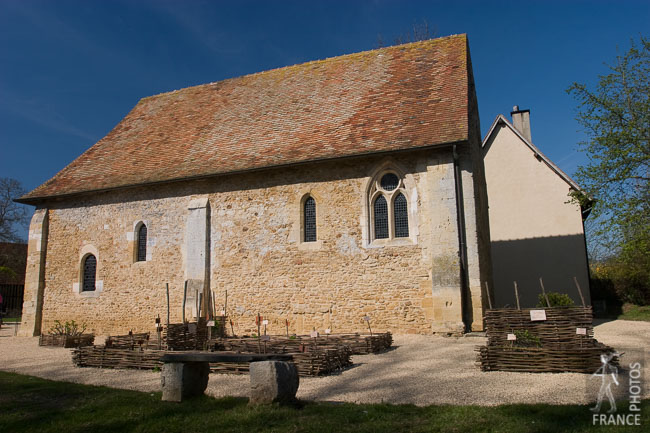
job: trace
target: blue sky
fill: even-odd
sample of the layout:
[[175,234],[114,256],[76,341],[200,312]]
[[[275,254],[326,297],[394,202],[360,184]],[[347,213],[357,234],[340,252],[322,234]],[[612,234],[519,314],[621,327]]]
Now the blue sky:
[[532,141],[569,175],[586,159],[577,150],[577,143],[585,138],[575,119],[575,101],[564,91],[573,81],[594,84],[599,74],[607,73],[604,63],[627,50],[631,39],[647,33],[650,21],[650,1],[352,1],[140,1],[0,0],[0,177],[15,177],[29,190],[43,183],[111,130],[141,98],[158,93],[298,63],[376,48],[380,37],[386,44],[425,20],[438,36],[468,33],[477,90],[483,135],[499,112],[508,115],[514,104],[531,109]]

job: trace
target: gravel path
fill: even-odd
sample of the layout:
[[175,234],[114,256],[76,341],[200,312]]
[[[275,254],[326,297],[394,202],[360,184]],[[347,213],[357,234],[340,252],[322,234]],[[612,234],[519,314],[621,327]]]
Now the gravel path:
[[[353,356],[354,366],[339,374],[317,378],[301,378],[298,397],[305,400],[334,401],[428,405],[433,404],[460,404],[493,405],[513,403],[584,404],[597,397],[593,391],[594,380],[588,375],[570,373],[542,374],[495,372],[483,373],[476,367],[474,347],[484,344],[485,339],[480,337],[447,338],[432,336],[394,336],[394,349],[382,354]],[[36,376],[49,379],[151,392],[160,391],[160,374],[148,371],[78,368],[73,366],[69,349],[39,347],[37,338],[13,337],[13,326],[4,325],[0,331],[0,370]],[[595,326],[595,335],[598,340],[625,353],[622,359],[622,366],[638,360],[650,360],[650,322],[614,321]],[[249,384],[247,375],[214,375],[210,376],[207,394],[214,396],[247,396]],[[646,361],[643,377],[649,378],[650,367]],[[648,379],[645,385],[644,398],[650,398]]]

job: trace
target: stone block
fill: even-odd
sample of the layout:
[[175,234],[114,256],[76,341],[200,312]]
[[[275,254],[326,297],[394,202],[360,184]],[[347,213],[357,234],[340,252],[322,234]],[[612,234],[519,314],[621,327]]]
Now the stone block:
[[251,385],[250,404],[269,404],[275,402],[286,403],[290,403],[294,401],[299,385],[299,378],[297,370],[293,363],[278,361],[259,361],[250,364],[250,381]]
[[161,378],[162,396],[162,401],[171,401],[180,402],[189,397],[202,395],[207,387],[209,375],[209,362],[185,362],[183,363],[165,363],[162,368]]

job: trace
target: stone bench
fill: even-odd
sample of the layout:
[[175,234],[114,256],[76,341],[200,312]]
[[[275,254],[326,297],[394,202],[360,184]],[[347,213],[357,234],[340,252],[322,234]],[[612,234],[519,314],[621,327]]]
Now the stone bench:
[[278,402],[288,403],[294,401],[299,384],[299,378],[295,366],[292,362],[293,356],[284,354],[240,354],[217,352],[186,352],[182,353],[169,353],[162,356],[160,361],[164,362],[161,375],[162,400],[179,402],[188,397],[202,395],[207,387],[210,368],[208,363],[215,362],[250,363],[250,379],[251,387],[250,404],[260,404]]

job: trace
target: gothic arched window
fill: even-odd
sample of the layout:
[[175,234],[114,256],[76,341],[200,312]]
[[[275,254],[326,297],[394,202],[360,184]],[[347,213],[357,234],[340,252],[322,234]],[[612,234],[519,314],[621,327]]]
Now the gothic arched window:
[[405,238],[409,237],[409,220],[407,195],[402,177],[392,170],[380,173],[373,181],[370,188],[368,197],[371,210],[371,239],[386,239]]

